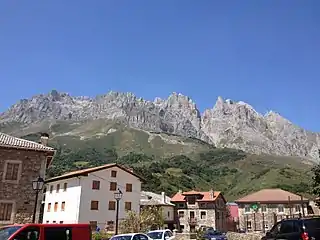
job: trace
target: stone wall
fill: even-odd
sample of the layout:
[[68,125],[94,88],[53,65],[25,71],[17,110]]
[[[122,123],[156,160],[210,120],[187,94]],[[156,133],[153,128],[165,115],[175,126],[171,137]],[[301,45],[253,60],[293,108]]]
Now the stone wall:
[[230,240],[261,240],[262,236],[264,236],[263,234],[257,233],[242,233],[228,232],[227,235],[227,239]]
[[[31,223],[34,208],[35,200],[35,193],[32,188],[32,181],[38,178],[39,176],[44,177],[45,175],[46,153],[39,151],[33,151],[21,150],[6,148],[0,148],[0,201],[10,201],[14,202],[13,217],[12,221],[10,223]],[[22,161],[22,169],[19,181],[18,183],[3,182],[4,176],[5,162],[8,160],[18,160]],[[42,193],[40,193],[38,200],[38,211],[39,211],[42,199]],[[8,222],[0,222],[0,224],[8,224]]]

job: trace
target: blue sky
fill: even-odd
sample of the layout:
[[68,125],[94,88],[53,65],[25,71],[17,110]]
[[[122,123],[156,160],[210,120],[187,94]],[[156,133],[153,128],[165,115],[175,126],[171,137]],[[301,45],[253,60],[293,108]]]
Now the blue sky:
[[320,2],[316,0],[301,1],[291,0],[274,0],[258,1],[254,0],[230,1],[200,0],[163,0],[159,1],[141,0],[95,0],[15,1],[5,0],[0,2],[0,111],[3,111],[22,98],[28,98],[35,94],[46,93],[53,89],[76,95],[92,96],[105,93],[111,90],[132,92],[151,101],[157,96],[164,97],[175,91],[188,95],[196,102],[201,111],[213,106],[218,96],[248,102],[259,111],[275,110],[298,125],[314,131],[320,131],[319,91],[320,81]]

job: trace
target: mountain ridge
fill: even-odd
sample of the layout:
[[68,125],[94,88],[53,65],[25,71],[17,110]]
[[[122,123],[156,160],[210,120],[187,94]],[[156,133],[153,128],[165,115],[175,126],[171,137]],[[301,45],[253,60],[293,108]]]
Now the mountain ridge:
[[307,131],[297,126],[276,112],[270,111],[265,114],[258,113],[251,105],[241,101],[237,102],[219,97],[213,108],[200,112],[195,102],[189,97],[175,92],[169,95],[167,99],[156,98],[150,102],[131,93],[112,92],[94,97],[76,97],[52,89],[51,93],[37,95],[27,99],[23,99],[13,105],[6,111],[0,114],[0,131],[13,123],[22,126],[39,123],[43,121],[52,121],[61,120],[73,122],[86,120],[105,119],[116,120],[129,126],[148,131],[164,132],[199,139],[219,147],[237,148],[249,152],[258,154],[263,153],[274,155],[293,156],[310,159],[318,162],[320,147],[320,134]]

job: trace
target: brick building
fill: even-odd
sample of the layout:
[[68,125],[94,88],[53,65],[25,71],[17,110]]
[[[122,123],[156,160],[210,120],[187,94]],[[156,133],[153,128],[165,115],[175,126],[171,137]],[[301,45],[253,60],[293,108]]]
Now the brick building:
[[278,221],[282,219],[307,215],[307,209],[309,200],[293,193],[280,189],[264,189],[246,196],[235,201],[238,205],[239,209],[239,228],[243,230],[250,231],[266,231],[270,230],[273,225]]
[[178,215],[178,221],[180,230],[184,232],[194,232],[198,229],[202,227],[211,227],[217,230],[224,231],[227,229],[227,218],[228,212],[226,204],[226,201],[221,192],[211,190],[208,192],[200,192],[196,191],[182,192],[180,191],[172,197],[171,202],[175,204]]
[[[16,223],[24,223],[31,222],[35,201],[35,194],[32,188],[32,181],[40,177],[45,178],[46,169],[50,164],[53,158],[55,151],[53,148],[46,146],[48,139],[48,135],[45,134],[41,136],[41,144],[34,142],[18,138],[2,133],[0,133],[0,225]],[[42,196],[40,194],[38,204],[38,214],[40,208]]]

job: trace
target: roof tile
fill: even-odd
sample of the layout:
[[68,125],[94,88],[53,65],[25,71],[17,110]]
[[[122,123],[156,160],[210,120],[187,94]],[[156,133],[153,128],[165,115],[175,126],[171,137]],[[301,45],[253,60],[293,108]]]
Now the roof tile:
[[49,147],[35,142],[19,138],[11,136],[7,134],[3,133],[0,132],[0,147],[6,147],[22,149],[30,150],[43,151],[54,151],[54,148]]
[[[301,197],[300,196],[290,192],[280,189],[263,189],[261,190],[253,193],[246,196],[235,201],[237,203],[244,203],[249,202],[247,203],[258,202],[287,202],[290,196],[290,201],[301,201]],[[303,198],[304,202],[309,200],[307,198]]]
[[211,193],[209,192],[200,192],[192,190],[192,191],[185,192],[181,193],[179,192],[174,195],[171,200],[171,202],[182,202],[186,201],[185,199],[185,195],[203,195],[202,199],[198,199],[196,200],[201,202],[205,201],[215,201],[217,198],[221,193],[220,191],[214,191],[213,198],[211,197]]

